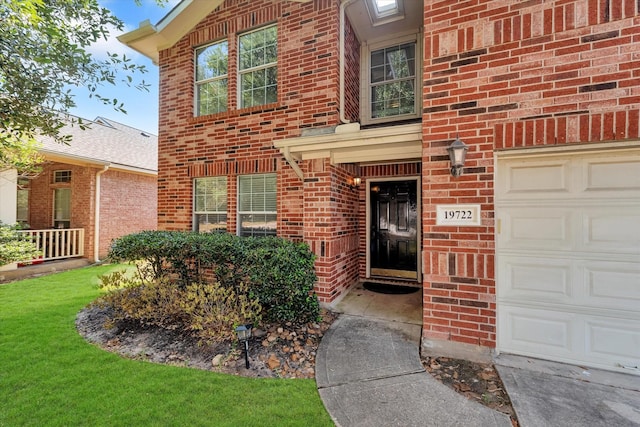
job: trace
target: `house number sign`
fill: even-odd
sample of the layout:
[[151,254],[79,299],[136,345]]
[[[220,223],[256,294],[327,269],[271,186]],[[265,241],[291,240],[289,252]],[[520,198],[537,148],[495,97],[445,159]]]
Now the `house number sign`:
[[451,226],[481,226],[481,206],[478,204],[473,204],[471,205],[437,205],[436,210],[437,216],[436,221],[436,225]]

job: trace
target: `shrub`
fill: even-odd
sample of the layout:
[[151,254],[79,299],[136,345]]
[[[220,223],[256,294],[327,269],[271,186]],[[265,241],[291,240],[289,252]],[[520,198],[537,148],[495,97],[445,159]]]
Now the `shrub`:
[[225,233],[211,233],[146,231],[118,238],[112,244],[109,256],[113,261],[124,262],[142,260],[150,266],[154,279],[164,281],[173,280],[179,289],[185,289],[194,284],[214,282],[232,290],[237,295],[247,292],[243,284],[248,284],[248,293],[257,299],[262,306],[265,319],[272,321],[308,322],[319,317],[319,303],[313,291],[313,285],[317,279],[313,270],[315,257],[306,244],[293,242],[280,238],[244,238]]
[[28,237],[17,232],[20,228],[16,225],[10,226],[0,222],[0,266],[1,266],[18,261],[29,261],[43,254],[38,249],[35,244],[30,241]]
[[254,247],[248,250],[247,259],[249,280],[252,285],[251,290],[252,294],[256,296],[264,308],[266,320],[279,321],[305,322],[317,320],[319,314],[319,303],[317,297],[313,292],[313,286],[317,279],[314,270],[314,264],[315,256],[304,243],[294,243],[286,240],[275,238],[263,238],[256,242]]
[[170,330],[182,330],[187,331],[202,343],[209,344],[234,338],[236,325],[250,323],[259,323],[261,307],[256,298],[250,298],[245,286],[240,285],[241,293],[236,293],[233,289],[223,287],[216,283],[202,284],[191,284],[183,288],[178,287],[163,280],[147,283],[136,272],[132,275],[124,271],[118,271],[101,277],[101,288],[110,290],[97,303],[113,307],[115,314],[112,321],[133,321],[145,325],[151,325]]

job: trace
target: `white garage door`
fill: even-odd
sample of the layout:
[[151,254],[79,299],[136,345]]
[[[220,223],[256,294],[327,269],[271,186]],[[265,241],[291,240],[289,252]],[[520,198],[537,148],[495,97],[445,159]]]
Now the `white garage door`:
[[497,254],[498,351],[633,373],[640,375],[640,148],[583,153],[578,152],[537,156],[499,157],[496,174]]

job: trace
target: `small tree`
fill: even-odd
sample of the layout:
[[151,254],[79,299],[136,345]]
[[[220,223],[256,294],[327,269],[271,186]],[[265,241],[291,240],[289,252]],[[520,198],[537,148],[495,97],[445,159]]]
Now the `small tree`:
[[17,232],[20,227],[7,225],[0,223],[0,266],[1,266],[18,261],[27,261],[35,258],[41,255],[41,253],[34,244],[25,236]]

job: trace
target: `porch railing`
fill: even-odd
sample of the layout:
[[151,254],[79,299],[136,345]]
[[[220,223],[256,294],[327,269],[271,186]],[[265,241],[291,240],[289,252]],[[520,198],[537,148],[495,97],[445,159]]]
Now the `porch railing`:
[[36,230],[22,230],[18,232],[28,235],[42,253],[42,261],[54,260],[67,258],[80,257],[84,256],[84,229],[78,228],[76,229],[58,229]]

